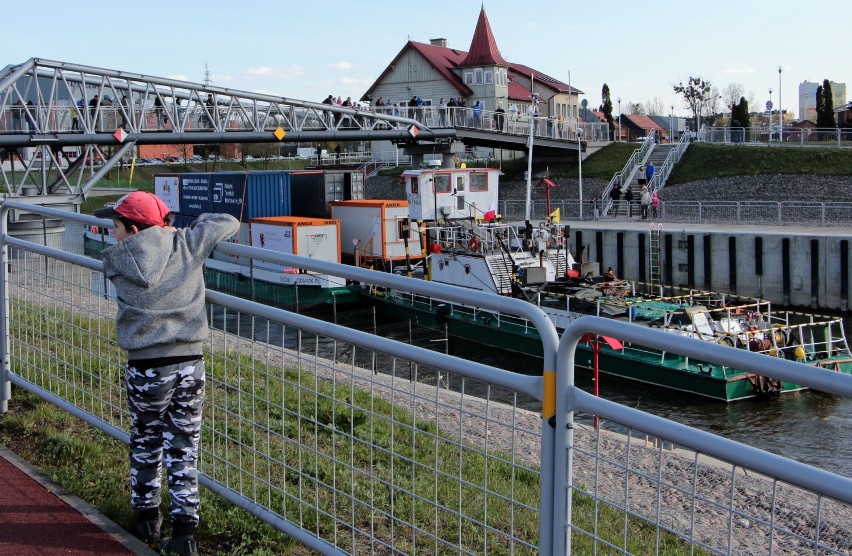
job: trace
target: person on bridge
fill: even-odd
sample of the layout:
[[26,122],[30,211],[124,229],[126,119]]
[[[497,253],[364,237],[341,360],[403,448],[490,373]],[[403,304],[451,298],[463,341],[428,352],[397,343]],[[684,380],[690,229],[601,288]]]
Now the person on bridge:
[[472,108],[473,118],[473,124],[474,128],[480,129],[482,121],[482,106],[478,100],[477,100]]
[[503,108],[503,104],[504,103],[500,102],[494,114],[494,125],[497,131],[504,131],[505,111]]
[[[203,266],[215,245],[239,232],[239,222],[228,214],[202,214],[191,227],[178,230],[171,226],[168,206],[151,192],[137,191],[123,197],[113,206],[95,210],[94,217],[113,219],[116,244],[102,251],[103,272],[116,288],[118,307],[116,317],[117,344],[129,354],[125,370],[126,391],[130,415],[130,466],[131,506],[136,514],[137,533],[148,544],[160,543],[161,552],[185,555],[198,555],[194,534],[198,521],[199,496],[197,467],[205,383],[203,348],[209,334],[206,316]],[[160,475],[165,462],[169,490],[172,536],[160,542],[162,518],[159,512],[161,497]]]
[[447,117],[447,109],[448,105],[444,100],[444,98],[440,98],[439,103],[439,127],[446,127]]

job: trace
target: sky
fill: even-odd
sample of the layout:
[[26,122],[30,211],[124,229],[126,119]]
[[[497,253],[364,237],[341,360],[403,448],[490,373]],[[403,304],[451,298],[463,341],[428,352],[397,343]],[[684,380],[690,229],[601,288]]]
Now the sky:
[[[321,101],[330,94],[359,99],[409,40],[428,43],[431,38],[446,38],[450,47],[468,51],[482,2],[478,0],[434,0],[414,3],[367,0],[295,2],[291,0],[187,3],[175,1],[120,2],[95,0],[79,5],[42,0],[33,15],[33,5],[14,1],[3,7],[2,66],[21,63],[33,57],[201,83],[208,68],[213,85],[301,100]],[[595,3],[540,0],[531,3],[488,0],[483,3],[503,58],[527,65],[578,88],[593,108],[601,103],[601,86],[608,83],[616,114],[619,97],[626,112],[628,103],[658,99],[666,111],[686,116],[687,108],[671,87],[699,75],[721,91],[732,82],[741,84],[752,107],[764,105],[771,95],[777,109],[780,64],[782,108],[798,114],[798,84],[805,80],[822,83],[823,78],[847,84],[852,94],[852,58],[847,36],[839,22],[850,20],[849,2],[837,0],[799,1],[715,0],[709,2],[605,0]]]

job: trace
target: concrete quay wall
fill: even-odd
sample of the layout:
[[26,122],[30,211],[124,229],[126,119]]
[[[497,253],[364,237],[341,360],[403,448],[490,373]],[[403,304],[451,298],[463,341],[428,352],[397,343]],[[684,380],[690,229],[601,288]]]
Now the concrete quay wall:
[[670,226],[631,221],[627,222],[570,222],[571,247],[576,256],[582,246],[584,260],[600,262],[602,271],[611,266],[620,278],[650,283],[652,226],[659,227],[659,260],[661,283],[682,287],[762,298],[781,305],[844,311],[849,310],[850,275],[852,271],[852,228],[834,228],[771,226],[692,225],[674,224]]

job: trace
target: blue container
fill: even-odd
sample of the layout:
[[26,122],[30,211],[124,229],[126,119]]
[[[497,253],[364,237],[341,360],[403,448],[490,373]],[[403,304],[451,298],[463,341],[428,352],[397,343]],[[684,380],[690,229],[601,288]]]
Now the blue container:
[[248,173],[247,188],[248,192],[247,199],[247,211],[248,219],[253,218],[276,216],[291,216],[290,174],[285,171],[258,171]]
[[229,214],[242,221],[249,221],[246,212],[246,203],[248,174],[244,172],[218,172],[211,175],[210,184],[210,212]]
[[211,174],[207,173],[185,173],[180,176],[180,214],[194,217],[206,212],[211,212],[212,207],[211,202]]

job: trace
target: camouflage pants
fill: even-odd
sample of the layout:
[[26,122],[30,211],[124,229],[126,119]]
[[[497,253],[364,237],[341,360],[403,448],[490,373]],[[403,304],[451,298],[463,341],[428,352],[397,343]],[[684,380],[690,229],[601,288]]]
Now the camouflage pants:
[[171,516],[197,521],[199,501],[197,468],[205,378],[204,361],[200,360],[144,370],[126,366],[126,386],[131,419],[130,445],[131,505],[134,510],[159,507],[161,498],[160,476],[163,462],[165,463],[169,488]]

